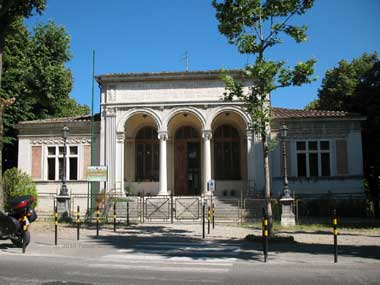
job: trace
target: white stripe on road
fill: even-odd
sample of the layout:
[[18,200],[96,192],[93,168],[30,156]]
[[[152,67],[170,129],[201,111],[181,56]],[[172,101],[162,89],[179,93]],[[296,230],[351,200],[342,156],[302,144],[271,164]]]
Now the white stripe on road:
[[92,264],[88,265],[88,267],[93,268],[105,268],[109,269],[112,268],[116,269],[143,270],[155,271],[168,272],[200,272],[225,273],[229,271],[229,269],[221,268],[217,268],[195,267],[174,267],[162,266],[140,265],[129,265],[119,264],[100,263],[96,264]]
[[218,259],[214,259],[213,258],[211,262],[210,259],[204,260],[198,260],[194,261],[191,257],[174,257],[170,258],[164,257],[160,257],[153,255],[107,255],[100,257],[105,260],[109,260],[115,262],[119,261],[122,262],[135,262],[133,263],[139,262],[160,263],[165,262],[177,264],[190,265],[188,264],[195,265],[220,266],[223,267],[232,266],[236,260],[235,258],[221,259],[223,260]]

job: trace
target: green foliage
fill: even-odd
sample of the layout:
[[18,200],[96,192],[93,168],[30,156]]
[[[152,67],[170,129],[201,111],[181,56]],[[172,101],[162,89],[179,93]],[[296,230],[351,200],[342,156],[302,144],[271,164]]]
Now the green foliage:
[[[26,173],[21,171],[16,168],[12,168],[7,170],[6,170],[3,176],[3,186],[5,197],[5,201],[19,196],[28,195],[32,195],[35,199],[34,204],[33,202],[33,207],[36,207],[38,203],[38,198],[36,186],[31,177]],[[8,206],[6,202],[6,209]]]
[[[243,78],[238,81],[224,71],[222,77],[226,86],[225,99],[230,100],[236,99],[245,102],[246,111],[251,115],[253,124],[252,128],[262,136],[266,136],[267,127],[271,120],[269,95],[273,90],[289,86],[299,86],[312,81],[311,76],[314,72],[315,59],[310,59],[304,62],[300,62],[293,67],[286,66],[284,61],[277,61],[265,60],[265,51],[270,47],[282,43],[281,35],[287,35],[299,43],[307,39],[306,32],[308,27],[289,24],[289,20],[295,15],[301,15],[313,6],[313,1],[299,0],[269,0],[265,1],[255,0],[226,0],[221,2],[214,0],[213,5],[216,10],[216,17],[219,22],[218,28],[221,33],[226,36],[230,43],[236,45],[240,53],[256,54],[256,59],[254,63],[245,67],[243,74]],[[251,82],[249,92],[243,92],[243,82]]]
[[31,16],[35,10],[40,15],[46,7],[46,0],[5,0],[1,2],[0,15],[0,41],[1,43],[8,31],[9,26],[14,22],[14,20],[20,17],[27,18]]
[[323,80],[321,88],[318,91],[318,99],[309,104],[307,108],[311,109],[326,110],[334,110],[343,111],[361,114],[366,117],[366,121],[362,125],[363,129],[362,133],[364,153],[364,166],[367,171],[371,165],[377,167],[376,171],[380,176],[380,155],[378,151],[378,147],[380,143],[380,61],[376,52],[369,54],[365,53],[361,56],[349,62],[345,60],[341,60],[335,67],[327,71]]
[[72,56],[69,49],[70,39],[64,28],[59,26],[52,22],[45,25],[36,26],[33,33],[29,33],[20,17],[10,26],[8,35],[6,39],[4,53],[4,70],[0,92],[0,98],[15,98],[16,102],[7,109],[4,115],[4,135],[5,153],[4,164],[5,168],[16,165],[17,152],[15,152],[17,135],[14,125],[20,121],[69,116],[84,115],[89,113],[89,107],[77,104],[69,95],[72,89],[72,75],[70,69],[65,67],[65,63],[70,60]]
[[339,61],[337,66],[331,69],[326,71],[325,77],[323,79],[321,88],[318,91],[318,109],[325,110],[351,111],[351,107],[356,103],[353,96],[357,95],[358,85],[366,85],[365,78],[366,74],[372,69],[375,63],[379,61],[376,51],[375,53],[371,54],[364,53],[362,56],[349,62],[345,60]]

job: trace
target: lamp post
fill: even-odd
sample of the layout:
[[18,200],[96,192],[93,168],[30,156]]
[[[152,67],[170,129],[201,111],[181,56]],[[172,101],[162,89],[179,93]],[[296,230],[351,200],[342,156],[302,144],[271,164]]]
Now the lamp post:
[[283,123],[280,131],[282,143],[282,147],[283,165],[284,180],[283,193],[283,197],[290,198],[291,198],[288,184],[287,167],[287,161],[286,144],[286,140],[288,133],[288,128],[285,123]]
[[62,184],[60,190],[60,196],[68,196],[68,191],[66,183],[66,156],[67,152],[66,147],[67,139],[69,135],[69,128],[65,125],[62,130],[63,140],[64,144],[63,149],[63,163],[62,180]]
[[280,134],[282,142],[282,146],[283,168],[284,176],[283,185],[283,192],[280,201],[282,205],[281,222],[281,226],[295,226],[295,217],[293,211],[293,207],[294,199],[291,197],[288,183],[287,168],[287,160],[286,145],[286,141],[288,134],[288,128],[285,123],[283,123],[280,130]]
[[62,184],[60,188],[59,195],[55,198],[57,198],[58,213],[59,212],[61,216],[61,219],[68,220],[70,219],[69,208],[69,203],[70,197],[66,183],[66,156],[67,152],[66,147],[67,139],[69,135],[69,128],[65,125],[62,130],[62,136],[64,145],[63,146],[63,161],[62,168],[63,166],[61,180]]

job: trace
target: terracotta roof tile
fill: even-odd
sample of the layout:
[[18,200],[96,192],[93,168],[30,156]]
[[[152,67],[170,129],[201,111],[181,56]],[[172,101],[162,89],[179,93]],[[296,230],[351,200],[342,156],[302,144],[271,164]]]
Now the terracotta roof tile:
[[360,115],[356,114],[355,114],[342,111],[334,111],[314,110],[310,110],[290,109],[273,107],[272,110],[272,115],[274,119],[300,118],[326,118],[347,117],[355,117]]
[[91,121],[91,115],[86,115],[84,116],[65,117],[59,118],[53,118],[37,120],[27,121],[22,121],[18,123],[19,125],[30,124],[38,124],[57,123],[61,123],[80,122],[87,122]]

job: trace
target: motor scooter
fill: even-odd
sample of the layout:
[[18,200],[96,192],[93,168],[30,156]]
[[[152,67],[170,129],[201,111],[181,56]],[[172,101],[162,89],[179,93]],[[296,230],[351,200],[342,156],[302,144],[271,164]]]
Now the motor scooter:
[[31,195],[26,195],[17,197],[8,201],[11,210],[7,213],[0,212],[0,239],[5,240],[10,239],[13,244],[17,247],[26,247],[30,242],[31,238],[30,233],[28,230],[30,223],[34,222],[37,218],[37,214],[32,205],[34,201],[34,197]]

